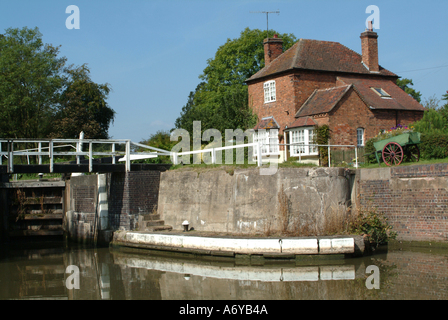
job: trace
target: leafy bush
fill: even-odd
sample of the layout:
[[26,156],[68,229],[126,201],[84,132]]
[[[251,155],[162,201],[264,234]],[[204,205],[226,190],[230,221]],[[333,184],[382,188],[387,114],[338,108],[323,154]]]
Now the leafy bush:
[[387,219],[383,214],[378,212],[375,208],[371,209],[362,209],[358,211],[358,215],[350,225],[350,229],[352,233],[359,234],[367,234],[369,237],[371,242],[377,246],[385,243],[396,238],[397,234],[396,232],[392,231],[392,227],[388,224]]
[[[316,129],[315,142],[315,143],[321,145],[327,145],[330,137],[330,130],[328,125],[322,125]],[[319,151],[319,161],[321,166],[328,166],[328,148],[326,147],[318,147]]]
[[369,139],[365,144],[365,159],[366,163],[376,163],[377,161],[374,152],[376,151],[373,144],[374,140],[373,139]]
[[434,133],[421,133],[421,144],[419,145],[420,151],[420,157],[427,160],[432,159],[442,159],[448,157],[448,135],[441,132]]
[[423,117],[420,121],[418,121],[413,124],[415,131],[422,133],[435,134],[439,133],[439,134],[443,133],[448,134],[448,125],[442,114],[437,111],[438,110],[429,109],[424,112]]

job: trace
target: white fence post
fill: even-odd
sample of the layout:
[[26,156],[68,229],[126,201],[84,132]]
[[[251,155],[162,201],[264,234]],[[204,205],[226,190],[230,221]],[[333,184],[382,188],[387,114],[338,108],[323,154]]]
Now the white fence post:
[[89,172],[92,172],[93,170],[93,158],[92,160],[93,156],[92,143],[90,140],[89,145]]
[[330,145],[328,145],[328,166],[331,167],[331,163],[330,150]]
[[113,152],[112,159],[112,164],[116,164],[115,157],[115,143],[112,143],[112,154]]
[[257,163],[258,167],[261,167],[262,165],[262,153],[261,142],[259,141],[257,145]]
[[49,150],[50,166],[50,173],[53,173],[54,171],[54,166],[53,151],[54,153],[53,146],[53,140],[50,140],[49,145]]
[[127,140],[126,143],[126,163],[125,167],[126,172],[130,172],[131,170],[130,153],[130,149],[131,145],[130,144],[130,140]]
[[[42,143],[40,142],[38,142],[38,152],[41,153],[42,151]],[[42,155],[39,155],[38,158],[38,164],[41,165],[42,163]]]
[[9,173],[13,173],[14,172],[13,157],[13,153],[14,149],[13,142],[14,144],[13,140],[9,140],[11,141],[8,141],[9,148],[9,157],[8,161],[9,165]]
[[178,156],[177,152],[173,152],[171,153],[173,164],[176,165],[178,164]]
[[215,148],[212,148],[211,155],[212,164],[215,164],[216,163],[216,159]]

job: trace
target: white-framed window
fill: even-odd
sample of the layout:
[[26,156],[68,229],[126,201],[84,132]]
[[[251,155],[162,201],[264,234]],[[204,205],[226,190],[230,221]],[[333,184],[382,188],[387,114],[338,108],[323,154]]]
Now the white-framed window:
[[308,146],[311,144],[315,144],[314,140],[315,132],[315,127],[300,127],[302,128],[293,129],[289,131],[290,139],[290,143],[295,145],[290,145],[290,156],[292,157],[302,155],[300,156],[307,155],[318,155],[318,148],[314,146]]
[[358,128],[357,131],[357,145],[358,147],[363,146],[364,146],[364,129],[362,128]]
[[[257,142],[261,141],[262,143],[261,151],[263,156],[268,155],[279,155],[279,148],[278,129],[271,129],[267,130],[263,129],[262,130],[258,130],[254,132],[254,137],[253,142],[259,143]],[[257,156],[257,149],[258,148],[254,147],[254,156]]]
[[276,92],[275,81],[273,80],[271,81],[265,82],[263,86],[264,90],[264,102],[267,103],[271,102],[276,101]]

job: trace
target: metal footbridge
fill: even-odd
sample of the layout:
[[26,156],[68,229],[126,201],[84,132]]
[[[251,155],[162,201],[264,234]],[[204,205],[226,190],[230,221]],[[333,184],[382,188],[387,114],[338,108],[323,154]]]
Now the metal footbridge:
[[[172,152],[165,150],[133,142],[128,139],[4,139],[0,141],[0,173],[10,174],[17,173],[59,173],[90,172],[124,172],[144,170],[151,166],[162,166],[164,165],[131,163],[131,160],[154,158],[160,156],[172,156]],[[138,148],[148,151],[140,152],[134,151]],[[72,157],[73,161],[66,161],[67,157]]]

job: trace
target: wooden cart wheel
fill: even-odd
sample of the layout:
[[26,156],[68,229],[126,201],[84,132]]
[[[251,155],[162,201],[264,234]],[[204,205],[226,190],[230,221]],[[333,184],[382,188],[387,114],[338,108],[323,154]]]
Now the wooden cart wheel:
[[410,162],[418,162],[420,157],[420,153],[419,149],[417,145],[409,145],[405,148],[404,153],[405,151],[405,161]]
[[382,158],[383,160],[386,164],[388,166],[401,164],[403,157],[404,156],[402,147],[397,143],[395,142],[391,142],[387,144],[386,144],[382,152]]

